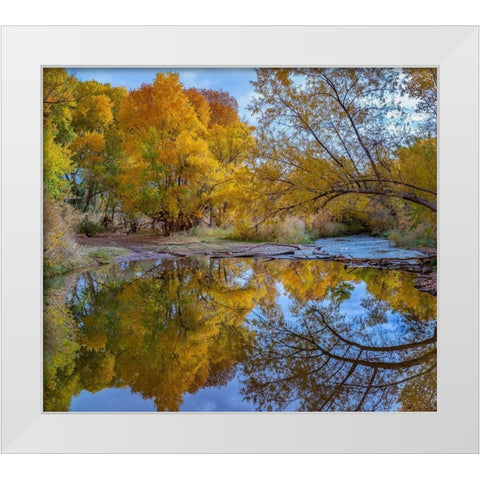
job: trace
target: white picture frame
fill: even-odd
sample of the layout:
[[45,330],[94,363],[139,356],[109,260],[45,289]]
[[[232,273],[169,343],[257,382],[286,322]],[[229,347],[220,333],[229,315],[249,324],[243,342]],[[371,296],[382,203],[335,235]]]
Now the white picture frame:
[[[6,453],[318,453],[478,453],[478,27],[2,27],[2,411],[2,451]],[[439,118],[438,367],[438,412],[425,413],[52,413],[42,413],[42,238],[41,71],[44,66],[87,67],[228,67],[285,66],[431,66],[439,68]]]

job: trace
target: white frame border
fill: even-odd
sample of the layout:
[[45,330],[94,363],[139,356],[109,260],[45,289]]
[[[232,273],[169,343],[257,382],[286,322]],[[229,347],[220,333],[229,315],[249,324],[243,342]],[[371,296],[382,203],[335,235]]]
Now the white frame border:
[[[113,453],[478,453],[478,27],[2,27],[2,429],[2,452],[14,453],[100,452]],[[42,413],[42,350],[41,181],[41,66],[84,66],[88,67],[140,66],[177,67],[334,66],[438,66],[440,79],[439,188],[439,354],[438,413],[158,413],[54,414]]]

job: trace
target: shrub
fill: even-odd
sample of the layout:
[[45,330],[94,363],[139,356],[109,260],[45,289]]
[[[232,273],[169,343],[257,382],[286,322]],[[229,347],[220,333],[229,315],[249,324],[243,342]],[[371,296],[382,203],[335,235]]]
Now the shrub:
[[287,217],[283,220],[273,225],[270,235],[273,240],[278,242],[301,243],[307,243],[310,239],[307,235],[305,221],[297,217]]
[[328,211],[319,211],[314,217],[312,221],[312,227],[313,233],[316,238],[331,237],[350,235],[364,232],[366,229],[363,224],[352,219],[347,222],[335,221]]
[[84,218],[80,224],[79,225],[77,231],[86,235],[89,237],[97,235],[103,232],[105,228],[101,225],[88,219],[89,218]]
[[102,265],[108,264],[112,262],[113,258],[109,253],[103,250],[99,249],[98,250],[91,252],[88,253],[88,256]]
[[[117,247],[101,247],[94,250],[89,251],[86,256],[90,259],[94,260],[96,264],[104,265],[112,263],[115,257],[122,256],[130,253],[128,249],[121,248]],[[89,263],[85,261],[81,263]]]
[[410,248],[414,249],[420,247],[436,247],[436,229],[433,225],[427,224],[421,224],[414,228],[407,230],[391,230],[385,235],[392,241],[395,246],[405,248]]
[[73,224],[76,218],[72,207],[66,203],[53,201],[47,194],[44,198],[44,215],[43,217],[44,223],[43,252],[44,256],[44,273],[46,277],[64,273],[72,268],[79,254],[79,247],[75,240],[74,233]]
[[189,230],[188,235],[190,235],[198,237],[202,237],[212,239],[228,239],[232,238],[233,230],[231,227],[226,228],[220,227],[211,227],[198,225]]
[[278,219],[275,221],[266,222],[255,227],[244,221],[240,221],[235,224],[232,234],[232,238],[240,240],[247,240],[286,243],[310,243],[312,240],[311,232],[308,231],[304,220],[293,216],[289,216],[282,219]]

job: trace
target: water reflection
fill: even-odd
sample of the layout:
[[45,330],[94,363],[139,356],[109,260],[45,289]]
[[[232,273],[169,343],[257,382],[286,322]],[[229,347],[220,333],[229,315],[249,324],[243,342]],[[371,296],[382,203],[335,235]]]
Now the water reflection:
[[[44,316],[44,411],[63,411],[82,408],[81,398],[88,398],[88,410],[121,410],[114,400],[130,395],[145,399],[155,410],[304,410],[308,411],[387,410],[436,410],[436,297],[415,290],[412,275],[375,269],[348,269],[334,262],[243,259],[210,259],[203,257],[122,264],[60,280],[46,288]],[[130,398],[130,405],[139,405]]]

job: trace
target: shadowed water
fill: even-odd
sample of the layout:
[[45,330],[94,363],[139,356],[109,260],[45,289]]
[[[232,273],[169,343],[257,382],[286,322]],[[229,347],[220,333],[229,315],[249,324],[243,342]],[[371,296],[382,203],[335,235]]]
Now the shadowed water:
[[357,411],[436,410],[436,297],[414,289],[415,276],[406,273],[368,268],[345,268],[342,264],[314,260],[216,259],[201,257],[123,263],[57,280],[46,286],[44,317],[44,411],[51,411],[297,411]]

